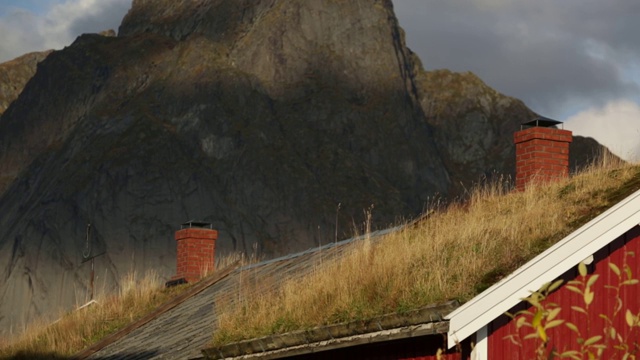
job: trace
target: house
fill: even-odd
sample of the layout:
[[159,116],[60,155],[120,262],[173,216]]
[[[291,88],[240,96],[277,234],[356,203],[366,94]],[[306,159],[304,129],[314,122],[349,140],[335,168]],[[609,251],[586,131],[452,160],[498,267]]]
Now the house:
[[[640,263],[635,257],[640,255],[640,192],[636,191],[567,236],[464,304],[453,301],[437,304],[398,315],[394,314],[368,319],[246,340],[209,349],[218,304],[237,300],[246,290],[265,291],[283,278],[293,278],[310,273],[316,264],[343,256],[361,239],[356,238],[300,253],[247,266],[216,271],[172,307],[151,315],[141,323],[84,351],[78,358],[139,359],[168,358],[249,359],[255,358],[338,359],[530,359],[536,351],[561,353],[574,350],[598,352],[598,345],[608,346],[603,358],[608,358],[621,339],[638,339],[639,291],[633,280],[640,272]],[[523,125],[527,127],[515,134],[517,165],[516,188],[522,190],[532,181],[550,181],[568,176],[568,150],[571,132],[551,127],[559,123],[549,119],[540,118]],[[192,264],[178,264],[178,273],[172,281],[194,280],[212,259],[214,248],[202,239],[215,242],[214,230],[191,225],[175,234],[180,248],[180,239],[197,238],[196,245],[181,247],[186,250],[198,248],[201,255],[191,256]],[[523,325],[521,318],[534,323],[522,310],[537,311],[523,299],[551,282],[558,286],[543,302],[558,315],[555,319],[541,318],[540,326],[548,325],[544,332],[548,342],[542,343],[538,330]],[[371,234],[373,240],[399,228]],[[584,278],[577,268],[582,263],[588,274]],[[601,315],[610,316],[610,324]],[[589,291],[582,288],[589,281]],[[531,334],[538,339],[524,339]],[[505,314],[521,314],[512,318]]]

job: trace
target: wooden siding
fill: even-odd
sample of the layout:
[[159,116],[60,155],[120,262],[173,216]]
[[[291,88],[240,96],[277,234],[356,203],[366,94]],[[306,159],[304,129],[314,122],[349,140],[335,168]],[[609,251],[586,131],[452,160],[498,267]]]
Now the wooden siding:
[[[604,334],[605,323],[600,314],[611,316],[615,305],[614,291],[605,287],[607,285],[618,285],[618,278],[609,267],[609,262],[616,264],[621,270],[626,262],[631,268],[634,278],[640,278],[640,227],[636,226],[596,253],[593,262],[588,266],[589,274],[600,274],[599,278],[592,287],[595,297],[589,308],[589,316],[583,314],[571,309],[571,306],[585,306],[581,295],[571,291],[564,286],[548,296],[547,302],[557,303],[562,309],[558,317],[574,324],[581,330],[585,339],[595,335],[603,335],[604,343],[608,348],[603,355],[603,359],[622,358],[616,352],[609,337]],[[488,350],[488,359],[505,359],[520,360],[535,358],[535,352],[539,343],[537,339],[524,339],[524,336],[532,332],[530,327],[522,327],[519,332],[516,328],[516,321],[502,315],[491,323],[489,327]],[[640,337],[639,327],[630,329],[625,320],[625,312],[627,308],[634,314],[640,313],[640,285],[622,286],[620,294],[623,304],[622,309],[613,320],[615,329],[625,338],[631,339],[627,342],[631,347]],[[577,335],[563,324],[548,331],[549,339],[547,344],[546,353],[553,349],[559,352],[570,350],[581,350],[577,342]],[[577,267],[565,273],[562,277],[565,282],[579,278]],[[521,345],[514,344],[508,337],[517,333],[521,339]],[[526,308],[525,304],[521,303],[508,312],[513,313]]]

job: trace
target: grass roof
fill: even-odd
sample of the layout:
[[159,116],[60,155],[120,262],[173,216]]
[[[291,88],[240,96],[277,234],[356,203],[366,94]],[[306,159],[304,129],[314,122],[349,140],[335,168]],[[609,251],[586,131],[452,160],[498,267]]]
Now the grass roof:
[[365,239],[355,244],[353,251],[333,261],[321,264],[311,273],[301,278],[283,281],[272,291],[261,293],[247,288],[240,301],[230,305],[220,313],[212,341],[214,347],[242,340],[350,321],[367,319],[389,313],[400,313],[453,299],[467,301],[588,221],[640,188],[640,165],[603,162],[565,180],[551,184],[532,185],[525,192],[512,192],[509,183],[498,181],[485,184],[472,191],[467,201],[443,206],[434,203],[423,219],[375,242]]
[[58,359],[67,358],[83,348],[114,332],[141,317],[185,289],[186,286],[180,288],[164,289],[156,272],[151,271],[142,276],[132,273],[126,276],[121,283],[121,291],[117,294],[99,296],[95,304],[61,315],[60,319],[51,324],[45,319],[37,320],[29,324],[18,336],[4,340],[0,339],[0,359]]

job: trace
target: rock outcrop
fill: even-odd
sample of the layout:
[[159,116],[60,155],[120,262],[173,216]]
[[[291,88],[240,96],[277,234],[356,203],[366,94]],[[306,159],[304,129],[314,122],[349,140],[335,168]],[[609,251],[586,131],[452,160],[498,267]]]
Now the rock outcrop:
[[[86,301],[89,271],[82,254],[90,251],[96,258],[99,291],[111,290],[126,272],[153,268],[168,277],[175,271],[175,245],[172,236],[179,223],[192,219],[210,221],[220,232],[217,254],[233,251],[251,251],[254,243],[265,257],[335,241],[336,226],[340,237],[350,236],[364,221],[363,210],[374,206],[374,226],[384,227],[420,213],[430,197],[460,195],[458,184],[471,184],[490,172],[512,172],[512,132],[518,124],[534,115],[522,102],[496,93],[471,74],[456,74],[445,71],[425,72],[416,56],[405,46],[403,33],[396,20],[390,0],[315,1],[293,0],[170,0],[135,0],[116,37],[85,33],[70,46],[47,56],[23,91],[0,118],[0,294],[0,331],[5,332],[34,316]],[[86,223],[93,229],[87,249]]]
[[0,115],[6,110],[10,103],[14,101],[19,95],[28,81],[30,80],[35,73],[37,68],[37,64],[47,57],[51,52],[51,50],[48,51],[28,53],[10,61],[0,64]]

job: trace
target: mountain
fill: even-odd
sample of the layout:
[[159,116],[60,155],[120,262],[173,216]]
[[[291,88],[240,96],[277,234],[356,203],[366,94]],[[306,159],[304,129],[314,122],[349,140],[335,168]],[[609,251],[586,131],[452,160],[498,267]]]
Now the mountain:
[[[428,124],[432,127],[436,146],[442,155],[443,163],[451,180],[449,184],[449,195],[453,197],[466,193],[472,184],[503,175],[513,176],[515,167],[515,148],[513,144],[513,133],[521,129],[520,124],[538,116],[521,101],[512,97],[506,96],[487,86],[481,79],[471,72],[457,73],[447,70],[425,71],[420,68],[415,71],[419,103]],[[587,165],[603,154],[618,158],[606,148],[593,139],[575,135],[570,147],[570,169],[574,172]]]
[[[98,293],[112,290],[125,273],[152,268],[168,278],[175,270],[175,243],[172,235],[182,222],[192,219],[210,221],[219,232],[218,253],[258,250],[263,256],[273,256],[325,243],[361,230],[369,209],[378,228],[418,215],[434,197],[451,198],[464,195],[464,188],[493,173],[513,173],[512,133],[520,123],[536,115],[520,101],[497,93],[471,73],[458,74],[443,70],[425,73],[419,59],[407,48],[390,0],[315,1],[293,0],[134,0],[115,37],[84,33],[69,47],[49,54],[0,119],[0,331],[7,333],[32,317],[88,300],[89,268],[82,253],[95,255]],[[592,142],[586,148],[601,147]]]

